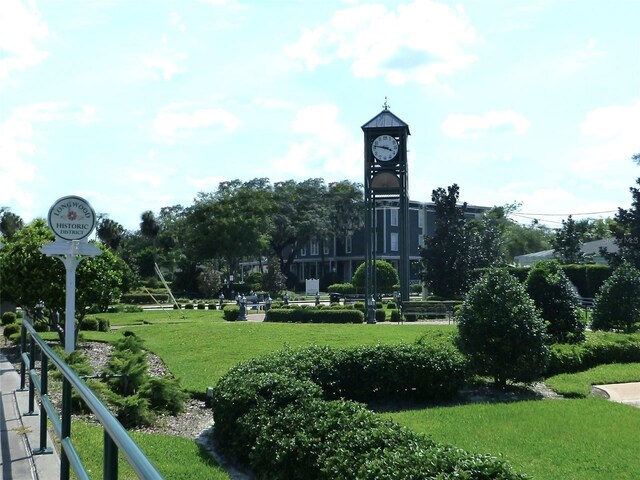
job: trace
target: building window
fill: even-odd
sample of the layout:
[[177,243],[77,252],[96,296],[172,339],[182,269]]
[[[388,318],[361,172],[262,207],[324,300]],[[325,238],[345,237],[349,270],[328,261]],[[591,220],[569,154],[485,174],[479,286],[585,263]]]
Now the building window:
[[423,211],[421,210],[417,210],[418,220],[418,226],[419,228],[423,228],[424,224],[424,218]]
[[300,252],[300,256],[306,256],[306,246],[302,246],[304,247],[301,247]]
[[345,253],[349,254],[350,253],[352,252],[352,239],[351,235],[347,235],[345,239]]
[[390,211],[390,225],[393,226],[398,226],[399,222],[398,217],[399,219],[399,209],[397,208],[392,208]]
[[329,255],[330,253],[330,248],[328,246],[324,246],[323,249],[323,254],[325,255]]
[[317,256],[319,253],[319,245],[318,241],[314,240],[315,241],[311,241],[310,246],[310,255],[315,256],[313,255]]
[[396,252],[398,251],[398,233],[394,232],[392,232],[390,236],[390,250]]

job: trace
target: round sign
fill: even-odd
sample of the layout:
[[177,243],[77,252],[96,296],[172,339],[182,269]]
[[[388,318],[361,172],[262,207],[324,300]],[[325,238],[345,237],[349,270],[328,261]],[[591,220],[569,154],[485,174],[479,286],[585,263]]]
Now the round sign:
[[56,201],[51,208],[48,215],[48,222],[50,227],[58,238],[69,241],[76,240],[80,240],[89,236],[95,227],[96,221],[96,216],[94,210],[86,200],[77,196],[67,196]]

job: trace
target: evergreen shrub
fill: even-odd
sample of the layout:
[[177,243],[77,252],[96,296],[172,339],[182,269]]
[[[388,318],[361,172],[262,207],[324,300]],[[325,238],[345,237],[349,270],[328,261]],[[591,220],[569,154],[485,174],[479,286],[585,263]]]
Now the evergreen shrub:
[[328,308],[320,309],[313,307],[307,308],[273,308],[266,312],[265,319],[266,322],[299,323],[361,323],[364,321],[364,315],[361,311],[353,309],[337,308]]
[[239,316],[240,311],[240,307],[236,305],[230,305],[228,304],[224,306],[223,312],[223,316],[224,320],[229,321],[237,321]]
[[356,290],[353,284],[349,283],[342,283],[340,284],[333,284],[328,286],[327,289],[328,293],[335,293],[343,295],[356,293]]
[[3,331],[3,335],[7,341],[8,340],[9,340],[12,335],[18,333],[16,334],[20,334],[21,327],[22,326],[16,323],[5,325]]
[[96,318],[92,317],[84,317],[80,322],[79,326],[81,330],[86,331],[98,331],[99,327],[99,322]]
[[376,322],[385,322],[386,320],[386,310],[382,308],[375,310],[375,318]]
[[596,295],[592,315],[592,330],[602,330],[632,332],[640,328],[640,271],[626,263],[619,266],[604,283],[599,293]]
[[2,316],[1,323],[3,326],[16,323],[16,317],[17,319],[16,313],[12,312],[4,312]]
[[515,480],[526,478],[515,473],[507,462],[486,455],[470,454],[456,448],[442,445],[382,418],[358,403],[345,399],[406,398],[410,396],[432,399],[447,398],[456,393],[465,380],[466,361],[454,348],[403,344],[366,346],[344,349],[317,346],[271,353],[266,356],[240,363],[221,378],[214,390],[215,438],[225,451],[266,478],[283,479],[300,478],[333,479],[459,478]]

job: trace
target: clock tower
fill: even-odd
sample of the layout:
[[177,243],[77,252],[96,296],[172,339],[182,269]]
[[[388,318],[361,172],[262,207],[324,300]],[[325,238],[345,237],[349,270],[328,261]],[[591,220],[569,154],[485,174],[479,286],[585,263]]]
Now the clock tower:
[[375,264],[378,251],[377,239],[378,235],[376,208],[379,201],[391,200],[398,205],[398,236],[400,295],[402,301],[409,301],[409,238],[408,234],[409,220],[407,141],[410,132],[407,124],[391,112],[386,100],[381,112],[362,126],[364,136],[365,239],[366,307],[377,295]]

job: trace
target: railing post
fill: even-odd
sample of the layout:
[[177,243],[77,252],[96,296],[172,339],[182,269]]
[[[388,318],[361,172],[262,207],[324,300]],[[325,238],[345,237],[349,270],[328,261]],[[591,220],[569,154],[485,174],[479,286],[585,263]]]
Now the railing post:
[[[61,441],[71,437],[71,399],[72,389],[69,380],[63,375],[62,394],[62,404],[61,427]],[[70,476],[70,462],[64,448],[61,448],[60,463],[60,480],[69,480]]]
[[[25,416],[34,416],[38,414],[35,411],[35,388],[33,380],[30,375],[29,381],[29,385],[28,406],[28,412],[23,415]],[[29,373],[35,368],[35,340],[33,336],[31,336],[29,344]]]
[[40,391],[41,395],[40,408],[40,445],[39,449],[33,451],[33,455],[49,454],[53,453],[53,449],[47,447],[47,422],[48,418],[46,410],[43,405],[42,400],[48,393],[48,358],[41,350],[41,386]]
[[104,431],[104,455],[103,478],[105,480],[118,480],[118,450],[117,446],[105,428]]
[[21,335],[20,352],[21,356],[20,379],[20,387],[19,391],[23,391],[26,390],[26,366],[22,355],[26,352],[26,341],[27,331],[24,323],[28,318],[25,314],[25,317],[21,326]]

